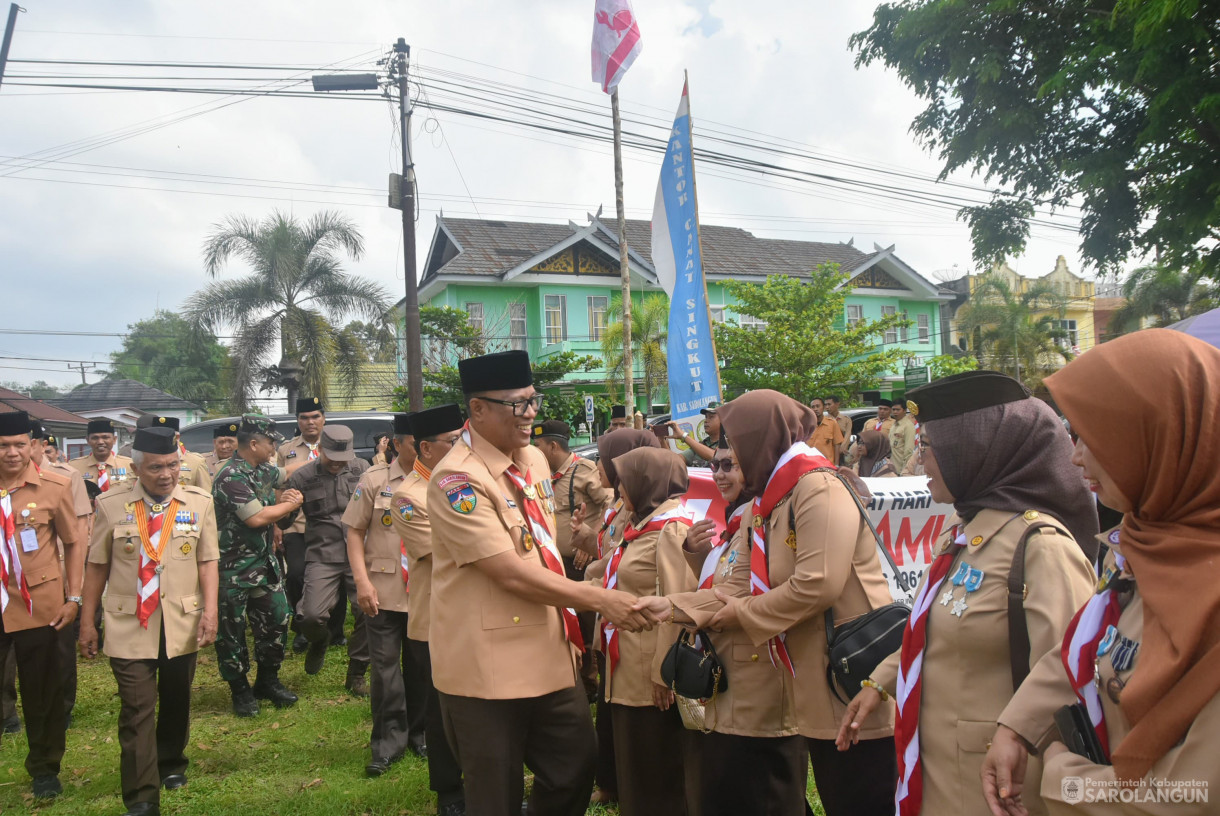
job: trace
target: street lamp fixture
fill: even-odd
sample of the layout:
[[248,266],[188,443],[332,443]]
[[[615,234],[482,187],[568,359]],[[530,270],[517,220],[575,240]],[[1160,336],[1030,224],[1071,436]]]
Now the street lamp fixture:
[[361,74],[312,75],[312,83],[314,91],[318,92],[335,91],[377,90],[379,86],[379,79],[377,74]]

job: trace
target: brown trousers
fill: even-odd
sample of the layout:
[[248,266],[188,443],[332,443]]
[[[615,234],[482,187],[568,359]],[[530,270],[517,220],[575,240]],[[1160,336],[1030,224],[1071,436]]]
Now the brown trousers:
[[49,625],[10,633],[6,632],[0,617],[0,662],[7,664],[0,668],[0,677],[11,660],[16,662],[22,712],[29,749],[24,765],[31,777],[58,775],[65,748],[65,733],[66,723],[61,655],[58,645],[60,634]]
[[532,698],[493,700],[450,695],[438,692],[446,733],[463,772],[467,813],[483,816],[519,816],[524,789],[523,764],[535,774],[533,788],[526,812],[527,816],[580,816],[585,813],[591,796],[597,748],[588,703],[582,687],[574,684],[571,688]]
[[807,752],[804,738],[798,735],[783,737],[751,737],[714,732],[703,735],[700,790],[703,816],[802,816],[806,811]]
[[647,816],[653,814],[700,816],[699,793],[702,735],[684,727],[676,705],[663,712],[654,706],[638,707],[610,703],[609,708],[613,726],[618,785],[619,813],[623,816]]
[[376,616],[364,618],[368,650],[371,661],[370,698],[373,723],[370,745],[373,758],[396,759],[405,752],[409,744],[423,744],[425,737],[426,688],[406,637],[408,614],[382,609]]
[[[77,684],[77,642],[79,638],[80,621],[78,617],[72,625],[60,630],[58,634],[61,668],[63,672],[65,713],[70,716],[74,708]],[[0,656],[0,665],[4,666],[0,679],[0,720],[6,720],[16,716],[17,691],[16,686],[17,670],[14,650],[11,645],[6,649],[7,661],[4,656]]]
[[110,665],[118,686],[121,704],[118,723],[120,750],[120,769],[123,800],[126,808],[138,803],[159,804],[161,779],[169,775],[185,773],[189,763],[184,753],[189,737],[190,696],[197,660],[196,652],[168,659],[162,630],[159,656],[156,660],[110,658]]
[[356,594],[355,583],[349,566],[345,563],[327,563],[310,561],[305,563],[303,593],[295,609],[297,630],[313,643],[327,637],[334,641],[333,618],[338,610],[338,632],[342,634],[348,599],[352,600],[353,613],[355,622],[352,637],[348,639],[347,648],[349,662],[347,676],[363,675],[367,672],[370,662],[365,615],[355,602]]

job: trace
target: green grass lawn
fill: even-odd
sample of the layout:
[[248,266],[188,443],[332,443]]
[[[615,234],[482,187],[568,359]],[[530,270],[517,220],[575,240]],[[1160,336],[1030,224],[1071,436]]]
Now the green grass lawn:
[[[331,648],[324,670],[313,678],[304,674],[302,657],[290,655],[280,673],[285,684],[302,698],[296,706],[278,711],[265,702],[259,717],[241,720],[232,715],[227,685],[219,678],[211,647],[200,654],[192,701],[189,785],[176,791],[162,791],[161,806],[163,813],[196,816],[279,814],[286,816],[403,816],[435,813],[435,801],[428,787],[427,762],[410,755],[377,780],[364,776],[371,725],[368,700],[351,697],[343,687],[347,659],[343,649]],[[77,703],[60,776],[65,792],[50,804],[35,804],[30,793],[30,781],[23,765],[27,749],[24,733],[4,737],[0,747],[0,814],[33,812],[47,816],[115,816],[125,811],[121,798],[117,733],[118,696],[107,660],[80,663]],[[590,808],[589,814],[614,814],[616,809]]]

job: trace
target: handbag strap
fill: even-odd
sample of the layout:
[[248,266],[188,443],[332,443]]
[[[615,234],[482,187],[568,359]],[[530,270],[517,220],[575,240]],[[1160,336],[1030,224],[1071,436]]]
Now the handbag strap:
[[1034,533],[1046,528],[1058,529],[1055,525],[1044,522],[1030,525],[1023,533],[1015,549],[1008,579],[1008,605],[1007,612],[1011,673],[1014,693],[1030,673],[1030,643],[1027,622],[1023,604],[1026,592],[1025,579],[1025,558],[1028,539]]
[[[892,574],[898,576],[897,566],[884,542],[870,518],[860,498],[850,483],[840,474],[836,471],[834,475],[844,487],[856,506],[860,516],[872,535],[877,547],[891,568]],[[824,618],[828,648],[833,643],[834,627],[833,606],[825,611]]]

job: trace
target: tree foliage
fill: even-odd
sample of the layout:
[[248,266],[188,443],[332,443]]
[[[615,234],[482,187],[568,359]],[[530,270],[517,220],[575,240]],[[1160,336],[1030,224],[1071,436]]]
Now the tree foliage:
[[225,386],[230,377],[231,362],[228,351],[210,331],[194,327],[178,314],[165,310],[157,310],[153,317],[130,324],[121,349],[111,353],[111,367],[105,375],[107,379],[132,379],[208,408],[217,407],[225,398]]
[[363,353],[370,363],[391,363],[397,361],[398,351],[398,341],[392,326],[380,320],[372,320],[368,321],[352,320],[341,330]]
[[1124,282],[1122,292],[1126,302],[1113,313],[1107,328],[1112,336],[1140,329],[1145,320],[1149,320],[1152,326],[1164,326],[1217,307],[1220,303],[1220,285],[1203,279],[1199,266],[1187,269],[1174,268],[1164,264],[1153,264],[1135,269]]
[[966,303],[958,311],[959,332],[968,339],[969,350],[982,366],[1008,373],[1034,388],[1060,361],[1073,359],[1073,352],[1068,345],[1069,333],[1059,325],[1064,318],[1067,300],[1048,283],[1039,280],[1022,291],[1015,291],[1001,276],[982,276]]
[[[645,296],[640,303],[631,305],[633,363],[638,360],[643,366],[645,394],[649,405],[653,404],[657,388],[667,381],[667,343],[670,307],[667,297],[653,294]],[[607,373],[607,388],[623,388],[624,374],[622,294],[612,297],[605,314],[606,325],[600,340]]]
[[30,384],[26,384],[15,381],[6,381],[0,382],[1,387],[29,396],[31,399],[40,400],[55,399],[73,391],[72,387],[63,387],[52,385],[41,379]]
[[343,255],[359,260],[364,248],[362,236],[351,221],[338,213],[320,212],[302,223],[292,216],[277,212],[261,221],[243,216],[232,216],[216,226],[204,245],[204,266],[209,277],[216,278],[229,260],[236,258],[248,264],[249,274],[229,280],[215,280],[188,298],[184,307],[187,320],[199,331],[215,331],[222,326],[232,326],[234,338],[231,348],[233,363],[230,392],[234,411],[243,410],[256,387],[265,391],[285,387],[291,406],[300,387],[319,397],[326,396],[330,371],[337,371],[344,391],[354,394],[361,368],[367,360],[357,339],[335,329],[341,319],[353,314],[375,322],[388,308],[385,290],[373,281],[344,272],[341,261]]
[[766,322],[763,328],[742,327],[734,321],[715,325],[717,354],[724,363],[720,375],[727,394],[762,388],[775,389],[804,403],[821,394],[863,391],[875,387],[883,373],[894,368],[907,353],[901,349],[884,347],[883,342],[885,331],[912,324],[900,315],[887,315],[878,320],[863,319],[850,326],[845,324],[846,275],[834,264],[823,264],[807,280],[778,275],[769,276],[763,285],[729,280],[725,288],[737,300],[736,311]]
[[977,358],[968,355],[959,357],[951,355],[937,355],[928,360],[929,376],[931,381],[977,369],[979,364]]
[[1034,208],[1080,206],[1081,252],[1088,264],[1103,272],[1116,270],[1131,254],[1158,251],[1163,262],[1182,269],[1201,261],[1204,274],[1220,279],[1220,64],[1215,43],[1220,42],[1220,16],[1216,0],[901,0],[876,7],[872,27],[851,37],[859,65],[879,61],[892,68],[928,105],[912,122],[912,132],[944,162],[942,177],[960,168],[978,172],[1001,188],[988,205],[964,208],[960,214],[971,225],[976,259],[983,266],[1023,249]]

